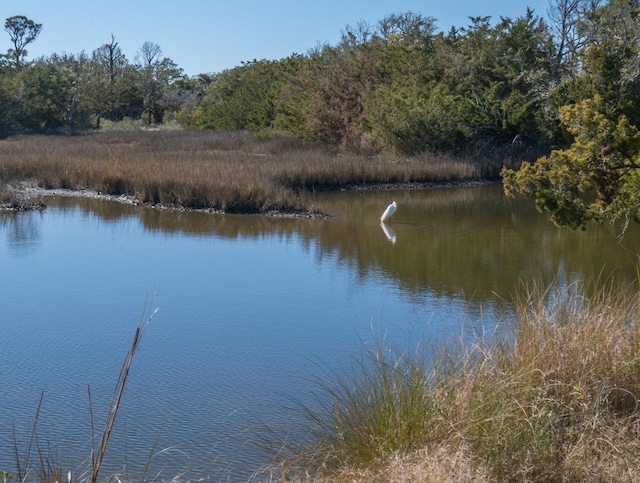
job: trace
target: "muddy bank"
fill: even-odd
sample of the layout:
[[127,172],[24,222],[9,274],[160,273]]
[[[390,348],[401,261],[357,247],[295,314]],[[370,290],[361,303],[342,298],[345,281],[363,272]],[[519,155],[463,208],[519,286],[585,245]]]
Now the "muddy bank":
[[367,184],[349,185],[336,189],[329,189],[326,191],[355,191],[378,190],[402,190],[421,189],[446,187],[484,185],[495,183],[502,181],[497,177],[496,179],[480,179],[439,181],[429,182],[397,183],[377,183]]
[[7,202],[0,202],[0,212],[17,212],[37,210],[42,210],[46,209],[46,204],[39,202],[28,202],[30,201],[22,202],[17,202],[9,201]]
[[[69,189],[47,189],[39,187],[25,186],[9,188],[11,200],[4,202],[0,202],[0,211],[5,211],[15,212],[33,210],[42,210],[46,208],[46,199],[53,197],[77,197],[119,202],[125,204],[150,207],[156,209],[201,212],[215,214],[225,214],[224,210],[208,209],[191,209],[180,206],[148,203],[143,202],[132,196],[126,195],[115,196],[84,189],[77,190]],[[252,213],[236,213],[240,214],[246,214],[275,217],[288,218],[329,219],[331,215],[319,212],[307,211],[289,211],[269,210],[264,212]]]

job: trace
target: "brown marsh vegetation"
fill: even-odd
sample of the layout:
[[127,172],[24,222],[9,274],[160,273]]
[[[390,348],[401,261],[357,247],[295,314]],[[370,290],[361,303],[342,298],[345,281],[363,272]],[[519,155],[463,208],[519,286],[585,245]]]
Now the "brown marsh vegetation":
[[124,131],[99,132],[70,136],[21,135],[0,140],[0,189],[4,185],[4,195],[0,194],[0,201],[11,201],[7,186],[26,185],[50,189],[89,190],[111,196],[128,196],[141,203],[177,208],[196,209],[233,213],[274,213],[308,214],[314,211],[308,192],[357,186],[362,187],[384,184],[436,183],[477,180],[498,177],[502,163],[494,160],[476,160],[471,157],[419,156],[408,158],[393,156],[370,156],[340,153],[324,148],[303,146],[299,141],[288,139],[257,141],[247,132],[224,133],[180,130]]

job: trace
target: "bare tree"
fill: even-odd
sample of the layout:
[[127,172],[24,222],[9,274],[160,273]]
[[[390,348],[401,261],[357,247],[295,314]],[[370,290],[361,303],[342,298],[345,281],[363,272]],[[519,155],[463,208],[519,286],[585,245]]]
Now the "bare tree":
[[97,125],[99,128],[99,121],[101,116],[106,114],[112,122],[121,117],[122,95],[124,89],[123,79],[128,62],[112,33],[111,41],[94,50],[92,54],[93,65],[95,69],[91,85],[86,89],[85,96],[90,97],[97,117]]
[[[581,24],[599,8],[603,0],[550,0],[550,5],[548,11],[548,15],[555,33],[556,43],[556,56],[555,63],[558,67],[562,65],[575,67],[578,58],[578,54],[580,50],[588,41],[584,34],[584,29],[581,29]],[[574,67],[571,70],[575,72]]]
[[171,59],[162,57],[163,53],[159,45],[151,42],[145,42],[142,46],[136,57],[138,65],[142,74],[143,84],[144,109],[147,114],[147,122],[150,126],[151,122],[162,123],[166,105],[166,100],[165,96],[172,82],[181,75],[181,71]]
[[137,55],[137,60],[140,65],[144,68],[149,68],[154,66],[158,62],[159,62],[162,55],[162,50],[160,46],[152,42],[146,41],[142,46],[140,50]]
[[116,77],[126,63],[126,59],[113,34],[111,36],[111,42],[103,45],[94,51],[93,54],[94,59],[98,61],[105,69],[109,74],[110,83],[113,83]]

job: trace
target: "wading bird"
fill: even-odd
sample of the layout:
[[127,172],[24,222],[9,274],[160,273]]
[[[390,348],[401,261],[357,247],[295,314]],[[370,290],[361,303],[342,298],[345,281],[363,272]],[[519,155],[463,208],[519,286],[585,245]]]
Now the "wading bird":
[[385,210],[381,216],[380,219],[381,223],[382,222],[387,219],[390,221],[391,216],[394,214],[397,209],[397,205],[396,201],[393,201]]

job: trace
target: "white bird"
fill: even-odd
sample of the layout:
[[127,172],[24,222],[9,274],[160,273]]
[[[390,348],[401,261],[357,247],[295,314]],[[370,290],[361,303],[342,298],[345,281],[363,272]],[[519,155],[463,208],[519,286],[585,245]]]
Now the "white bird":
[[385,210],[381,216],[380,219],[381,223],[382,222],[386,219],[390,220],[391,216],[395,213],[397,209],[397,205],[396,201],[393,201]]

